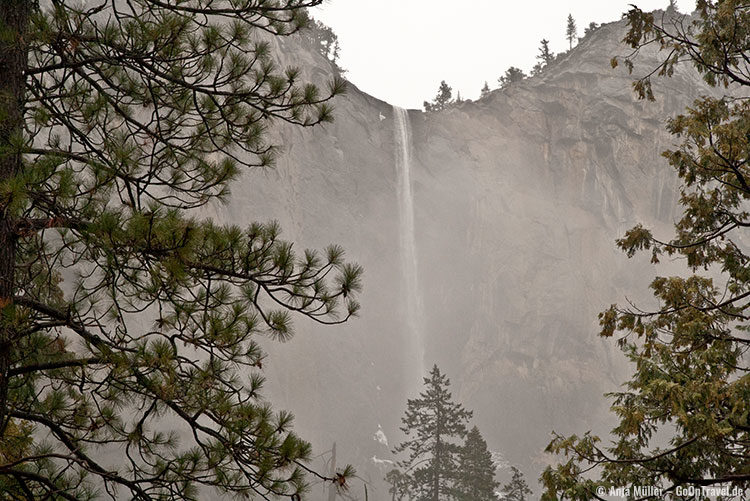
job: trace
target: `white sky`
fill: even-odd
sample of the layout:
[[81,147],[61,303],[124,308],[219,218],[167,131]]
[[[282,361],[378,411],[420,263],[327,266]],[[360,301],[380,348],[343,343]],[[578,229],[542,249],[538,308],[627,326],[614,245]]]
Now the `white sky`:
[[[340,65],[348,71],[347,78],[367,93],[398,106],[421,109],[423,101],[434,98],[441,79],[453,87],[453,96],[459,90],[463,98],[475,99],[486,80],[492,89],[498,87],[497,80],[509,66],[517,66],[528,72],[535,62],[540,40],[546,37],[555,53],[566,50],[565,30],[567,17],[570,12],[577,22],[579,36],[583,36],[584,29],[591,22],[602,23],[618,20],[631,2],[647,10],[667,7],[667,0],[342,0],[327,0],[324,5],[313,9],[312,15],[334,29],[338,36],[341,47]],[[682,12],[692,12],[696,0],[678,0],[677,5]]]

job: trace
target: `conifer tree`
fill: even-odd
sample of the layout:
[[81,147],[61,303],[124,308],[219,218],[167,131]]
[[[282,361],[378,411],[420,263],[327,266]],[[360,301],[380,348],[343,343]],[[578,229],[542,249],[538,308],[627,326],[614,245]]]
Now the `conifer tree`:
[[424,108],[426,112],[435,112],[444,110],[450,107],[454,102],[452,98],[452,89],[445,81],[441,81],[437,94],[431,103],[426,101],[423,104]]
[[323,56],[336,65],[340,54],[340,46],[337,35],[330,27],[315,19],[311,19],[309,26],[300,32],[302,38]]
[[532,75],[536,75],[540,73],[544,68],[547,65],[554,60],[555,55],[551,50],[549,46],[549,41],[543,38],[540,43],[539,54],[535,57],[538,61],[532,69]]
[[566,34],[566,38],[569,42],[570,49],[572,49],[573,43],[577,38],[577,28],[576,23],[571,13],[567,19]]
[[551,50],[549,46],[549,41],[543,38],[540,43],[539,54],[538,53],[537,58],[542,64],[546,65],[553,61],[555,56]]
[[526,76],[524,72],[519,68],[512,66],[506,70],[505,74],[498,79],[498,83],[500,84],[501,88],[506,88],[515,82],[519,82],[523,80]]
[[584,36],[587,36],[595,31],[599,28],[598,24],[594,22],[590,22],[590,24],[585,28],[584,32]]
[[489,95],[491,91],[490,89],[487,81],[485,81],[484,85],[481,90],[480,97],[480,98],[484,98],[488,96]]
[[465,410],[461,404],[454,402],[448,389],[450,382],[435,364],[428,377],[424,379],[425,389],[418,398],[408,400],[406,413],[402,420],[403,425],[401,429],[408,438],[394,449],[396,454],[407,452],[409,456],[398,463],[404,475],[408,475],[413,498],[422,501],[444,501],[455,498],[455,481],[461,447],[460,441],[467,436],[466,423],[472,417],[472,412]]
[[[0,486],[11,499],[135,499],[139,501],[214,498],[220,496],[299,499],[305,493],[310,446],[292,431],[290,413],[274,411],[261,394],[263,353],[256,339],[260,336],[290,338],[292,314],[325,323],[343,322],[356,312],[360,268],[344,261],[340,247],[300,255],[280,238],[278,224],[252,223],[246,228],[214,224],[203,215],[206,204],[227,198],[232,180],[254,166],[271,165],[276,149],[265,134],[271,120],[308,127],[331,119],[330,98],[343,91],[343,81],[333,78],[326,91],[302,81],[294,68],[276,68],[266,37],[288,35],[307,25],[306,9],[320,0],[214,0],[98,2],[11,0],[0,4]],[[330,479],[342,483],[351,472],[346,470]]]
[[394,468],[387,473],[384,480],[389,484],[389,494],[391,494],[391,501],[403,501],[410,499],[411,485],[411,480],[408,475],[404,474],[398,469]]
[[469,432],[465,442],[460,451],[458,465],[456,483],[454,491],[457,501],[498,501],[496,491],[500,484],[495,479],[495,465],[487,445],[478,428],[474,426]]
[[526,501],[527,497],[533,494],[520,470],[514,466],[511,467],[512,473],[512,479],[506,484],[502,488],[503,499],[506,501]]

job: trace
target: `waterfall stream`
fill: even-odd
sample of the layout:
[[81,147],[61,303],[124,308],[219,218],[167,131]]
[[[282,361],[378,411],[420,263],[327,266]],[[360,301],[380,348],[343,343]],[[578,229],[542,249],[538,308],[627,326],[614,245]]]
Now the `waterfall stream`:
[[409,118],[406,109],[393,107],[396,150],[395,154],[398,179],[399,227],[401,263],[404,285],[404,305],[406,320],[406,326],[409,336],[411,352],[414,358],[414,369],[419,372],[414,384],[421,384],[422,379],[425,375],[424,361],[425,349],[422,304],[418,278],[418,261],[415,232],[414,204],[411,177],[411,134]]

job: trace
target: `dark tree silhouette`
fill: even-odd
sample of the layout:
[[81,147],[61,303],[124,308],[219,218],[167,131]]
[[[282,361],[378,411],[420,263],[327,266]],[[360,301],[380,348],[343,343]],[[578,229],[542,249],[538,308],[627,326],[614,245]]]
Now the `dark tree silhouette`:
[[481,90],[480,97],[481,98],[487,97],[490,93],[491,91],[489,87],[488,82],[485,82],[484,85]]
[[514,466],[511,467],[512,473],[512,479],[502,487],[503,499],[509,501],[526,501],[527,497],[532,495],[533,493],[525,480],[520,470]]
[[512,66],[506,70],[505,74],[498,79],[498,83],[500,84],[501,88],[506,88],[512,84],[521,81],[526,78],[525,73],[520,69]]
[[454,491],[456,499],[460,501],[498,501],[496,491],[500,485],[495,479],[495,472],[496,468],[487,445],[478,428],[474,426],[468,433],[464,444],[460,451]]
[[452,89],[445,81],[441,81],[436,97],[430,102],[425,101],[423,105],[426,112],[435,112],[444,110],[452,106],[455,102],[452,98]]
[[569,42],[570,49],[572,50],[573,42],[577,40],[577,28],[576,23],[574,19],[570,13],[567,19],[566,34],[566,38]]
[[407,477],[412,496],[425,501],[442,501],[454,497],[455,480],[461,446],[459,441],[466,437],[466,423],[473,414],[454,402],[448,388],[451,382],[435,365],[430,372],[430,377],[424,379],[425,389],[418,398],[408,400],[406,413],[402,419],[403,425],[401,429],[408,438],[396,447],[394,453],[408,452],[408,457],[397,464]]

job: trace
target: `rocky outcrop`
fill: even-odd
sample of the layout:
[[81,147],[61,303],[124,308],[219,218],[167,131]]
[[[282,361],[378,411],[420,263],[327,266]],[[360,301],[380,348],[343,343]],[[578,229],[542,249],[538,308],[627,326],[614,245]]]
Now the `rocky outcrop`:
[[[413,183],[420,285],[426,317],[426,364],[438,363],[453,380],[455,394],[471,409],[489,444],[536,478],[541,468],[541,452],[552,431],[607,430],[607,404],[601,394],[616,389],[629,370],[613,343],[597,338],[597,312],[627,296],[639,300],[655,270],[646,260],[629,260],[615,249],[614,240],[636,222],[645,222],[667,233],[677,210],[677,183],[660,152],[674,142],[664,129],[665,121],[705,90],[698,75],[688,69],[655,86],[657,103],[638,102],[631,93],[631,78],[624,69],[611,70],[608,60],[625,49],[619,45],[625,25],[616,22],[599,28],[537,76],[441,113],[409,112],[413,141]],[[231,201],[217,217],[236,223],[272,219],[280,220],[286,238],[303,247],[321,247],[335,241],[366,269],[361,318],[340,327],[322,328],[299,320],[294,341],[281,345],[268,341],[268,392],[276,404],[295,412],[298,430],[322,452],[337,441],[338,457],[357,465],[363,477],[377,481],[389,455],[378,429],[393,443],[401,438],[397,429],[407,399],[422,382],[413,380],[414,350],[410,350],[403,308],[404,285],[399,255],[397,181],[393,111],[389,104],[360,92],[353,84],[347,95],[336,100],[336,123],[308,130],[280,128],[275,132],[286,150],[273,170],[249,172],[233,189]],[[326,62],[290,39],[276,45],[283,61],[302,65],[314,80],[330,72]],[[656,54],[644,53],[640,59],[646,68],[656,63]],[[383,489],[376,485],[369,499],[388,499]]]

